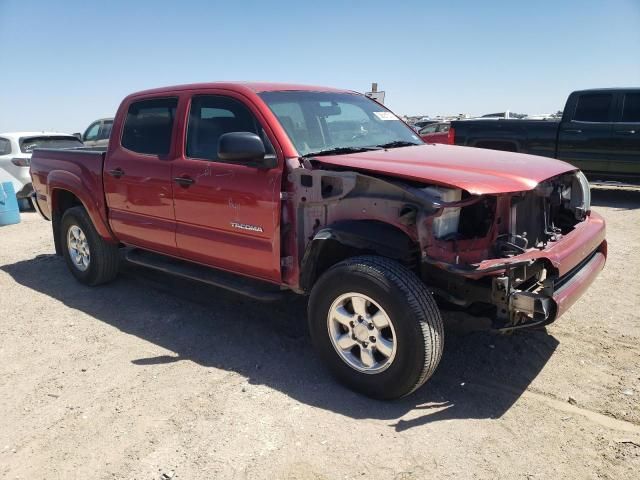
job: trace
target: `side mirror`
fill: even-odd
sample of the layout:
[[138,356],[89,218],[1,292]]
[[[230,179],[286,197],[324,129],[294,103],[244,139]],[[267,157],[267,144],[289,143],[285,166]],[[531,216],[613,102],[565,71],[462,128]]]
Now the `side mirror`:
[[77,132],[72,134],[75,137],[79,139],[77,140],[83,141],[82,134],[79,132]]
[[220,136],[218,144],[218,156],[219,160],[232,163],[237,163],[264,169],[274,168],[277,164],[276,155],[266,155],[265,147],[261,138],[256,134],[249,132],[230,132]]

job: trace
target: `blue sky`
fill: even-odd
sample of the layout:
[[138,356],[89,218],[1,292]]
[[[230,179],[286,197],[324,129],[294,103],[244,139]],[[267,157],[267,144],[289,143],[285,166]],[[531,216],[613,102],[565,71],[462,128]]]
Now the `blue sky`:
[[0,51],[4,60],[0,80],[0,131],[49,129],[72,132],[81,131],[95,118],[113,115],[121,98],[136,90],[172,84],[220,80],[268,80],[332,86],[366,91],[374,80],[387,92],[387,105],[399,114],[479,114],[508,109],[536,114],[561,109],[569,91],[582,88],[613,86],[640,86],[640,0],[564,1],[378,1],[356,2],[324,0],[310,2],[237,0],[233,1],[56,1],[0,0]]

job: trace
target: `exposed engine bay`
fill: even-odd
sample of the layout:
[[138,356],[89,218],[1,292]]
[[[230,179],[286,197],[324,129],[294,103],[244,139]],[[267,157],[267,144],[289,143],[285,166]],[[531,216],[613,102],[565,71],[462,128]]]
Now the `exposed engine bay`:
[[[347,170],[315,168],[292,168],[289,173],[291,209],[283,209],[283,233],[290,232],[290,226],[296,224],[295,248],[289,248],[288,254],[303,264],[309,245],[333,226],[345,222],[378,222],[402,231],[413,246],[397,253],[398,260],[416,272],[440,300],[454,308],[466,310],[475,315],[493,318],[495,328],[510,328],[553,320],[552,305],[539,300],[541,295],[551,296],[557,273],[544,259],[518,261],[519,257],[529,252],[542,251],[559,241],[587,217],[590,207],[589,183],[581,172],[569,172],[547,180],[527,191],[489,195],[472,195],[464,190],[437,185],[427,185]],[[366,240],[358,247],[367,250]]]

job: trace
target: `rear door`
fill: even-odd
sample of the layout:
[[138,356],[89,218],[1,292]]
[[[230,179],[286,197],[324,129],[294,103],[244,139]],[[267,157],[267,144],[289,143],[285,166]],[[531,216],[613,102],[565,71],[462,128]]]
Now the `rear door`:
[[640,91],[631,91],[621,92],[619,98],[619,114],[613,125],[613,140],[615,149],[613,153],[610,169],[612,175],[630,176],[640,177]]
[[279,167],[267,171],[240,164],[223,163],[217,156],[219,138],[223,133],[238,132],[251,132],[262,136],[267,153],[274,153],[274,141],[256,107],[239,95],[223,92],[204,95],[194,95],[191,99],[186,121],[184,148],[174,163],[172,177],[177,180],[174,186],[174,200],[176,219],[176,239],[181,257],[197,262],[267,280],[280,282],[280,196],[283,158],[279,158]]
[[613,153],[612,130],[616,101],[615,93],[610,92],[581,93],[571,107],[574,112],[568,112],[570,120],[561,122],[558,137],[558,151],[557,158],[564,160],[591,174],[604,173],[608,172]]
[[178,101],[177,97],[155,97],[132,101],[123,107],[124,122],[118,125],[111,143],[105,162],[104,173],[104,188],[109,210],[109,218],[111,227],[118,237],[125,243],[168,254],[176,254],[175,231],[175,220],[172,197],[171,162],[175,158],[176,112]]

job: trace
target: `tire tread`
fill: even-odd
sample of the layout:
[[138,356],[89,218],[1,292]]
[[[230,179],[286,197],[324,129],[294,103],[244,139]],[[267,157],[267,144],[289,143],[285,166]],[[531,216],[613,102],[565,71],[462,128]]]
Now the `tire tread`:
[[[82,279],[75,275],[81,281],[89,285],[94,286],[110,282],[117,276],[119,270],[120,258],[118,246],[107,242],[99,235],[84,207],[78,206],[68,209],[64,214],[62,220],[63,227],[69,217],[74,217],[78,222],[85,232],[90,243],[91,257],[91,262],[94,269],[86,279]],[[62,242],[66,250],[66,237],[67,233],[66,228],[62,228],[60,233]]]
[[370,255],[364,255],[349,258],[329,268],[325,273],[326,274],[336,269],[348,269],[365,270],[370,275],[378,279],[390,282],[402,291],[411,310],[417,319],[422,338],[425,353],[419,375],[413,386],[401,396],[409,395],[422,386],[433,374],[441,360],[444,340],[444,329],[442,319],[437,304],[428,289],[415,273],[397,262],[385,257]]

